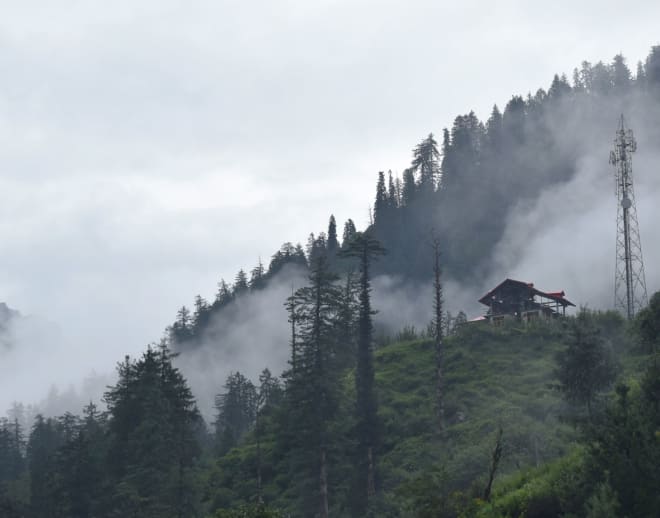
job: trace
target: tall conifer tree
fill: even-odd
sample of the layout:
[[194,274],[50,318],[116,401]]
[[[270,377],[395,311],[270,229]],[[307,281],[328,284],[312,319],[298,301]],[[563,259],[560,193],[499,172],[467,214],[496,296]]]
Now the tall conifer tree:
[[378,438],[377,402],[374,385],[373,334],[372,312],[370,297],[371,288],[370,279],[370,266],[374,259],[386,252],[379,242],[367,232],[357,233],[344,252],[344,256],[357,258],[359,263],[360,279],[356,377],[356,396],[358,456],[358,491],[355,510],[361,517],[366,510],[369,502],[376,492],[376,461],[375,454]]

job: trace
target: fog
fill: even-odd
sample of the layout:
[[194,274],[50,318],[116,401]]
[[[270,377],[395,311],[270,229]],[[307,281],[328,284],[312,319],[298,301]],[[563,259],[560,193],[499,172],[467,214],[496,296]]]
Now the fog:
[[201,411],[208,419],[213,416],[214,396],[222,391],[226,378],[230,373],[238,371],[255,382],[263,368],[269,368],[276,377],[286,368],[290,353],[290,326],[285,306],[286,299],[297,289],[306,284],[306,273],[297,268],[285,267],[264,289],[253,294],[249,293],[241,296],[213,317],[200,344],[184,352],[176,359],[176,363],[186,377],[196,397]]
[[[0,300],[29,316],[12,322],[3,339],[12,347],[0,347],[0,411],[16,399],[33,404],[44,400],[54,384],[71,407],[99,397],[108,381],[97,382],[94,390],[81,387],[85,377],[112,380],[114,365],[126,354],[137,355],[160,336],[182,304],[190,305],[196,292],[210,298],[216,282],[272,253],[283,241],[303,241],[308,232],[323,229],[331,212],[340,224],[350,216],[364,229],[378,169],[400,171],[408,165],[410,150],[429,130],[439,134],[457,113],[473,109],[484,119],[495,101],[502,105],[513,95],[547,85],[555,72],[569,71],[584,59],[595,61],[622,52],[633,66],[656,41],[660,5],[653,1],[622,11],[618,2],[559,2],[537,7],[506,0],[485,17],[478,1],[451,6],[442,3],[300,2],[241,4],[222,2],[169,2],[53,3],[31,1],[4,5],[0,29],[0,59],[6,72],[0,90]],[[544,289],[566,289],[568,298],[582,304],[611,299],[615,206],[612,172],[606,163],[617,115],[610,113],[592,133],[575,180],[547,191],[509,214],[507,231],[494,261],[495,272],[485,286],[464,286],[445,280],[446,309],[479,314],[478,296],[505,277],[524,278]],[[220,386],[227,372],[239,369],[252,376],[270,362],[275,373],[286,364],[280,342],[286,327],[285,315],[260,316],[262,308],[280,308],[288,290],[284,283],[270,290],[263,302],[246,300],[227,342],[230,353],[204,352],[214,358],[210,385]],[[658,189],[654,156],[650,152],[659,135],[641,108],[633,106],[629,119],[640,143],[634,163],[641,234],[647,266],[658,261],[655,199]],[[403,286],[399,278],[374,279],[376,318],[393,328],[409,324],[421,329],[430,318],[429,285]],[[240,333],[257,329],[267,346],[262,359],[255,342],[245,345]],[[656,271],[647,267],[649,293],[659,284]],[[203,372],[204,355],[182,368]],[[614,23],[626,40],[611,37]],[[195,378],[195,389],[210,392]]]
[[660,108],[658,101],[635,95],[621,102],[609,103],[607,99],[601,100],[594,111],[596,115],[576,114],[554,121],[554,131],[562,133],[565,139],[574,139],[580,152],[576,161],[576,172],[573,178],[543,191],[537,198],[521,203],[508,214],[505,234],[495,250],[493,272],[488,283],[492,287],[507,277],[534,283],[539,289],[549,291],[565,290],[567,298],[579,306],[605,310],[614,308],[614,280],[617,204],[614,167],[608,163],[620,115],[624,113],[626,126],[632,129],[639,146],[632,159],[635,195],[646,275],[647,289],[649,296],[660,287],[660,273],[656,266],[660,260],[660,229],[657,224],[659,215],[657,201],[660,196],[660,134],[657,123],[660,118]]

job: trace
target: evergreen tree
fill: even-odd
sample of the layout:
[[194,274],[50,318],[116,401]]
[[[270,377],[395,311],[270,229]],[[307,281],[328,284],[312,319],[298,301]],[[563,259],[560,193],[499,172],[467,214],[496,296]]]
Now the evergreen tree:
[[190,311],[186,306],[182,306],[177,313],[175,322],[170,329],[170,342],[182,344],[193,337],[193,328]]
[[[337,277],[329,271],[327,258],[320,254],[311,265],[309,279],[310,285],[296,291],[289,302],[294,311],[297,327],[298,356],[294,363],[296,367],[289,377],[287,391],[298,432],[298,445],[300,452],[307,461],[303,461],[305,471],[311,470],[308,478],[320,481],[317,490],[311,493],[318,496],[317,515],[323,518],[327,518],[329,509],[328,480],[328,452],[331,442],[329,424],[338,410],[338,370],[336,366],[336,348],[337,322],[341,296],[341,290],[333,284]],[[311,464],[308,459],[316,459]]]
[[566,349],[557,356],[558,367],[556,371],[556,375],[559,381],[559,389],[570,403],[586,405],[589,417],[592,418],[592,406],[601,392],[612,386],[616,376],[617,368],[610,349],[605,344],[591,317],[586,310],[582,310],[578,316],[571,324]]
[[548,95],[551,99],[555,100],[563,98],[571,93],[571,87],[567,80],[566,76],[561,76],[555,74],[552,82],[550,87],[548,91]]
[[387,203],[387,207],[392,214],[399,206],[399,194],[393,178],[391,169],[388,173],[388,180]]
[[646,78],[645,70],[644,69],[644,65],[642,61],[638,61],[636,71],[635,80],[637,84],[643,88],[645,84]]
[[626,64],[625,59],[621,54],[617,54],[614,58],[611,66],[612,70],[612,81],[614,89],[618,92],[625,92],[630,88],[632,80],[631,72]]
[[355,341],[358,309],[357,296],[359,288],[356,281],[356,277],[353,271],[349,271],[346,275],[340,299],[340,306],[338,312],[337,349],[336,354],[338,367],[344,368],[355,365],[356,351]]
[[271,278],[284,268],[288,264],[294,265],[305,268],[307,267],[307,260],[305,253],[300,244],[293,246],[290,242],[286,242],[281,247],[272,257],[269,266],[267,276]]
[[270,407],[278,404],[281,397],[281,386],[279,380],[271,374],[270,370],[266,367],[259,376],[259,387],[256,394],[255,413],[255,428],[257,467],[257,501],[263,504],[262,479],[262,467],[263,463],[261,447],[261,422],[264,411]]
[[354,223],[352,219],[348,219],[345,223],[343,231],[342,242],[342,249],[346,248],[352,240],[356,233],[356,228]]
[[239,372],[229,374],[224,386],[225,392],[216,396],[216,408],[217,412],[216,425],[216,439],[220,454],[226,453],[231,447],[235,446],[244,435],[254,425],[257,399],[257,392],[252,382]]
[[374,207],[374,225],[378,227],[384,225],[386,218],[388,201],[385,183],[384,173],[382,171],[378,173],[378,177]]
[[651,51],[646,59],[645,68],[645,79],[647,84],[652,91],[659,92],[660,90],[660,44],[652,47]]
[[249,287],[251,290],[255,290],[264,289],[266,281],[265,273],[265,269],[260,258],[258,264],[251,270],[250,275]]
[[660,292],[657,292],[652,295],[648,305],[637,314],[635,320],[635,327],[640,336],[643,346],[650,352],[654,352],[660,350]]
[[116,514],[127,516],[190,516],[196,514],[192,468],[199,453],[198,437],[201,424],[201,419],[191,392],[183,376],[172,364],[173,355],[163,343],[158,349],[151,347],[135,362],[127,358],[118,367],[118,382],[106,392],[104,398],[107,404],[109,443],[106,463],[110,486],[114,489],[108,496],[108,506]]
[[62,441],[57,431],[55,422],[51,419],[45,419],[40,413],[35,419],[30,435],[27,447],[27,455],[30,480],[30,489],[31,499],[30,504],[32,515],[39,518],[51,517],[54,510],[59,508],[58,504],[52,490],[55,477],[55,454]]
[[402,205],[406,207],[411,207],[415,201],[417,192],[417,187],[414,176],[414,171],[411,167],[403,171],[402,201]]
[[218,288],[213,305],[214,308],[220,308],[226,305],[233,300],[232,290],[223,278],[221,280],[218,284]]
[[373,340],[373,328],[370,295],[371,288],[370,279],[370,266],[375,258],[385,253],[384,248],[369,233],[357,233],[344,252],[344,256],[357,258],[359,262],[360,280],[356,380],[357,439],[358,445],[358,483],[355,510],[359,515],[363,515],[370,500],[376,495],[376,463],[375,452],[378,438],[377,401],[374,389]]
[[501,151],[502,141],[502,116],[496,104],[494,105],[490,116],[486,124],[486,129],[487,141],[490,149],[497,152]]
[[334,215],[331,215],[329,221],[328,227],[327,242],[327,250],[330,257],[334,256],[337,252],[339,248],[339,244],[337,236],[337,230],[336,221]]
[[434,265],[433,269],[434,281],[434,297],[433,301],[434,319],[435,366],[436,402],[435,400],[437,423],[437,429],[440,433],[444,428],[444,384],[443,373],[444,361],[443,338],[443,306],[440,255],[440,242],[438,238],[434,237],[432,243]]
[[247,292],[249,288],[247,276],[244,270],[240,269],[235,278],[233,286],[233,295],[234,297],[238,296]]
[[210,306],[206,300],[198,294],[195,298],[194,305],[194,311],[192,321],[193,335],[199,335],[206,327],[210,317]]
[[[607,509],[614,510],[619,503],[620,509],[616,516],[644,517],[655,516],[660,505],[660,494],[657,490],[660,483],[660,473],[657,467],[660,460],[660,442],[657,437],[660,426],[660,365],[655,358],[649,365],[643,376],[638,391],[633,391],[626,385],[617,385],[616,398],[607,406],[603,418],[592,423],[586,430],[589,473],[599,482],[594,493],[587,503],[587,508],[593,513]],[[601,490],[604,484],[611,489],[606,493]]]
[[416,146],[413,152],[412,169],[419,174],[419,191],[421,195],[428,196],[434,192],[436,183],[440,179],[439,153],[436,140],[431,132],[426,139]]

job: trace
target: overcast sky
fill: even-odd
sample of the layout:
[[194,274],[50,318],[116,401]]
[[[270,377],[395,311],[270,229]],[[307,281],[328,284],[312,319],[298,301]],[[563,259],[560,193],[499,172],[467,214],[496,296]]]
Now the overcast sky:
[[608,60],[621,51],[633,68],[659,40],[660,3],[597,1],[522,2],[352,1],[177,2],[169,1],[0,1],[0,299],[25,314],[42,315],[58,325],[80,356],[99,369],[157,339],[183,303],[190,305],[196,292],[212,300],[218,279],[231,280],[239,267],[251,268],[261,256],[266,262],[283,241],[304,241],[309,232],[323,230],[332,212],[341,224],[350,216],[363,228],[379,170],[401,171],[409,162],[411,148],[429,132],[439,133],[458,114],[473,110],[484,119],[495,102],[502,107],[511,96],[548,87],[555,71],[569,74],[583,60]]

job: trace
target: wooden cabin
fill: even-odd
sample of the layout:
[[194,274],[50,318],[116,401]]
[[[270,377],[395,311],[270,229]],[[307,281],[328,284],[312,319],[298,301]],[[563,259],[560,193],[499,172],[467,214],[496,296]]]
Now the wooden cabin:
[[496,324],[507,318],[513,318],[523,321],[528,321],[540,318],[554,318],[566,315],[566,307],[576,305],[566,299],[564,291],[554,292],[544,292],[535,288],[533,283],[528,283],[511,279],[507,279],[483,296],[479,301],[490,308],[484,318],[490,322]]

